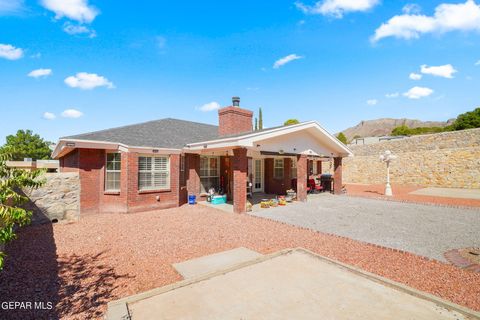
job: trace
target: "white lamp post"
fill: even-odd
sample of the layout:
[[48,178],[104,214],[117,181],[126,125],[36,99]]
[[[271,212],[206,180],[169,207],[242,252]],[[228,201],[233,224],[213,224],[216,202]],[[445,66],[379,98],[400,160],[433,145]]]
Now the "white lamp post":
[[386,163],[387,169],[387,177],[385,191],[385,195],[388,196],[393,196],[392,191],[390,183],[390,174],[389,170],[390,162],[397,158],[397,156],[393,155],[390,150],[387,150],[383,153],[385,154],[380,155],[380,161]]

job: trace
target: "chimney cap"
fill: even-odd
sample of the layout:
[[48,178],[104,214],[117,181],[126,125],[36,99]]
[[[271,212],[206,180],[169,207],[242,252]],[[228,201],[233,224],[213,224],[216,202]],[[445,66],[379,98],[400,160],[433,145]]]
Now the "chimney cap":
[[240,97],[236,96],[232,97],[232,102],[233,106],[238,107],[240,106]]

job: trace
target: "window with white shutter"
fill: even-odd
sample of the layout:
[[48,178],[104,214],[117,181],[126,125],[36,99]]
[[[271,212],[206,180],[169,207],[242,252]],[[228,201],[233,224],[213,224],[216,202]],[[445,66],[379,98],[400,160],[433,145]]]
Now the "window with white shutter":
[[138,182],[140,191],[149,190],[155,190],[170,189],[170,162],[169,157],[163,156],[140,156],[138,164],[138,175],[139,173]]

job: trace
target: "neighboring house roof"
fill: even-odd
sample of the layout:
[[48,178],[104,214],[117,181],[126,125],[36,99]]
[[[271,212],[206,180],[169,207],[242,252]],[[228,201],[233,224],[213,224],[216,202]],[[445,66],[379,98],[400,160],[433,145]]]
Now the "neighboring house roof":
[[162,148],[182,149],[188,143],[192,143],[202,141],[216,139],[218,138],[218,126],[169,118],[126,126],[66,137],[60,139],[70,139],[119,143],[130,146],[144,146]]

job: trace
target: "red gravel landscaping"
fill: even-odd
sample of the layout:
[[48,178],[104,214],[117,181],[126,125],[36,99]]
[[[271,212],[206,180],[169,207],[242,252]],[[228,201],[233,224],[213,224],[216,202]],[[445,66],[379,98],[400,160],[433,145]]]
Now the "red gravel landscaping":
[[350,264],[476,310],[480,310],[480,274],[463,270],[437,261],[432,261],[413,255],[379,247],[344,238],[324,234],[252,216],[229,214],[202,206],[185,207],[148,213],[128,214],[104,214],[85,216],[78,222],[72,223],[26,227],[19,232],[19,238],[7,248],[8,257],[4,271],[0,273],[0,300],[5,301],[50,301],[57,305],[52,311],[19,311],[0,314],[1,319],[41,319],[50,318],[81,319],[102,318],[109,301],[182,280],[170,264],[242,246],[266,254],[286,248],[303,247],[325,256]]
[[473,199],[457,198],[444,197],[421,195],[411,194],[409,193],[424,188],[419,186],[397,185],[392,185],[393,197],[387,197],[384,195],[385,185],[373,184],[369,185],[365,184],[346,184],[347,195],[356,196],[403,201],[417,203],[433,204],[449,206],[470,207],[480,207],[480,200]]

